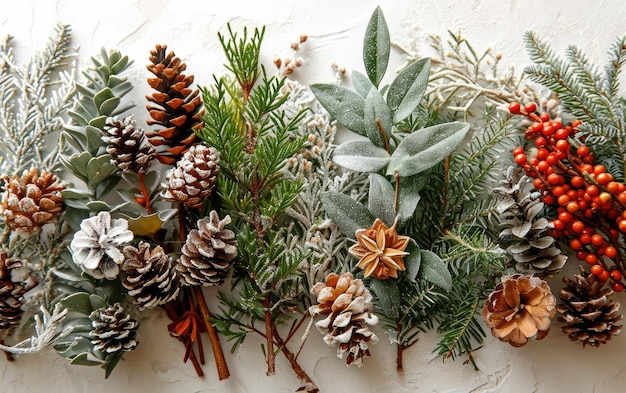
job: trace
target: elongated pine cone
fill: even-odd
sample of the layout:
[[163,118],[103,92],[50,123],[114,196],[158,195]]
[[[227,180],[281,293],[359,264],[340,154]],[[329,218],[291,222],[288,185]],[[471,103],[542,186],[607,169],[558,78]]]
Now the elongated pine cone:
[[129,351],[134,349],[139,344],[136,340],[138,322],[132,319],[130,314],[126,313],[123,308],[119,303],[118,303],[98,309],[92,312],[89,316],[91,320],[93,329],[88,333],[92,338],[90,343],[94,344],[94,349],[102,352],[106,354],[111,354],[120,351]]
[[128,293],[141,308],[153,308],[167,303],[175,299],[178,295],[180,290],[178,273],[170,261],[168,256],[160,245],[150,249],[150,244],[142,241],[137,247],[127,245],[124,249],[124,254],[126,259],[122,266],[122,268],[126,274],[122,281],[123,286],[128,290]]
[[146,68],[155,76],[148,79],[148,84],[157,91],[145,98],[153,104],[146,105],[151,118],[147,121],[149,125],[158,125],[163,127],[156,131],[148,131],[146,135],[152,145],[168,147],[157,153],[156,157],[160,162],[170,165],[176,162],[189,147],[198,141],[194,131],[203,127],[202,116],[202,103],[199,91],[190,87],[194,80],[193,75],[185,75],[186,64],[182,62],[172,51],[166,54],[167,45],[156,45],[155,49],[151,51],[150,63]]
[[23,234],[28,235],[39,232],[43,225],[54,221],[63,209],[63,198],[61,192],[65,188],[57,183],[57,176],[44,170],[40,174],[38,168],[31,168],[20,177],[16,174],[11,178],[5,175],[0,178],[6,183],[0,206],[8,227],[13,230]]
[[216,181],[216,177],[219,172],[219,156],[216,149],[202,144],[198,144],[193,146],[184,154],[182,159],[176,163],[176,167],[168,170],[161,185],[163,189],[161,196],[166,200],[181,203],[191,208],[200,208],[207,197],[211,195],[214,186]]
[[22,307],[24,298],[23,295],[38,284],[37,280],[30,275],[27,276],[24,281],[19,281],[14,277],[12,277],[12,270],[24,267],[20,260],[13,260],[8,257],[5,251],[0,254],[0,341],[11,335],[15,328],[20,324],[23,313]]
[[106,134],[102,136],[102,139],[107,145],[106,151],[111,155],[111,160],[112,164],[118,167],[121,171],[142,174],[146,173],[155,154],[155,149],[147,140],[142,130],[136,126],[136,124],[131,115],[121,120],[117,117],[110,117],[106,119],[106,124],[104,128]]
[[324,341],[329,345],[333,346],[338,345],[337,354],[340,359],[347,353],[346,361],[347,365],[353,365],[362,366],[364,358],[370,355],[369,344],[375,344],[379,338],[368,328],[378,323],[378,317],[371,313],[373,307],[371,294],[360,279],[354,279],[351,273],[346,273],[340,276],[334,273],[327,275],[326,282],[317,282],[310,291],[316,297],[318,304],[310,307],[309,312],[313,318],[319,315],[327,315],[325,319],[316,322],[316,327],[324,336]]
[[482,316],[494,336],[502,341],[507,342],[516,347],[524,346],[531,339],[538,340],[544,338],[550,330],[551,320],[556,312],[556,298],[552,295],[549,285],[544,280],[534,276],[517,274],[510,276],[503,276],[501,281],[485,301]]
[[191,230],[182,249],[182,254],[176,266],[181,276],[183,284],[193,286],[215,286],[223,284],[231,264],[237,256],[237,244],[235,232],[225,228],[231,221],[230,216],[220,219],[216,211],[211,211],[209,216],[200,219],[197,223],[198,229]]
[[610,296],[614,293],[612,289],[605,287],[606,281],[599,281],[595,275],[586,273],[583,267],[579,266],[581,274],[574,275],[574,280],[564,276],[563,280],[567,286],[560,290],[559,296],[563,303],[557,306],[557,311],[561,314],[558,320],[567,324],[561,328],[567,334],[571,340],[581,342],[583,346],[590,345],[597,348],[602,344],[606,344],[612,337],[621,334],[622,325],[615,325],[623,317],[619,310],[620,304],[611,300]]

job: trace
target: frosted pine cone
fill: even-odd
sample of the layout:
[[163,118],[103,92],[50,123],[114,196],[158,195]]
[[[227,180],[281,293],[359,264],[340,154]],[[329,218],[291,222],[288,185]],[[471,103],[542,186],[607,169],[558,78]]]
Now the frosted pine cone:
[[205,286],[212,286],[221,285],[224,281],[232,262],[237,257],[237,244],[235,232],[225,228],[231,221],[230,216],[220,219],[216,211],[211,211],[209,216],[200,219],[197,223],[198,229],[191,230],[182,249],[182,254],[176,266],[182,278],[183,284],[194,286],[198,285]]
[[141,308],[153,308],[167,303],[173,300],[177,297],[180,290],[178,273],[170,262],[169,258],[161,246],[156,246],[151,251],[149,243],[141,242],[138,247],[128,246],[124,247],[124,253],[126,260],[122,266],[122,268],[126,274],[122,282],[123,286],[127,289],[129,294]]
[[91,343],[94,344],[94,349],[102,352],[106,354],[110,354],[122,351],[129,351],[134,349],[139,344],[136,340],[138,321],[132,320],[130,314],[126,313],[123,308],[119,303],[115,304],[95,310],[89,316],[92,322],[93,329],[88,333],[92,338]]
[[501,281],[485,301],[482,316],[494,336],[504,342],[509,342],[512,346],[519,347],[524,345],[531,339],[542,339],[547,335],[550,329],[551,321],[556,312],[556,300],[546,282],[538,277],[520,274],[511,276],[503,276]]
[[193,146],[186,152],[181,160],[177,162],[177,166],[167,171],[165,178],[161,186],[164,189],[161,195],[164,199],[181,203],[192,208],[197,208],[201,207],[205,199],[210,196],[220,169],[218,165],[219,161],[217,149],[201,144]]
[[316,322],[316,327],[324,336],[324,341],[329,345],[333,346],[338,345],[337,354],[341,359],[347,353],[346,361],[347,365],[354,364],[361,367],[365,357],[370,356],[369,344],[375,344],[378,340],[377,336],[369,330],[370,326],[377,324],[378,318],[370,312],[373,308],[371,295],[360,279],[354,279],[351,273],[346,273],[340,276],[334,273],[327,275],[326,282],[319,282],[312,287],[311,291],[319,304],[310,307],[309,312],[313,318],[319,315],[327,315],[325,319]]
[[42,171],[40,175],[38,168],[32,168],[23,174],[21,178],[15,175],[11,178],[5,175],[1,178],[6,183],[0,206],[5,217],[6,225],[11,229],[27,235],[39,232],[43,225],[54,221],[63,209],[63,198],[61,192],[64,187],[56,183],[58,178],[50,172]]
[[154,78],[148,78],[148,84],[157,91],[146,97],[152,104],[146,105],[151,118],[147,121],[149,125],[158,125],[163,127],[156,131],[146,132],[149,142],[155,146],[167,146],[167,149],[158,152],[156,157],[160,162],[170,165],[175,163],[197,140],[195,130],[202,128],[203,124],[201,117],[203,104],[198,91],[191,88],[194,79],[193,75],[185,75],[186,65],[171,51],[167,53],[167,45],[156,45],[155,49],[151,51],[150,62],[147,69],[154,74]]
[[37,281],[30,275],[23,281],[19,281],[12,276],[12,270],[24,267],[21,261],[13,260],[7,257],[7,253],[3,252],[0,255],[0,341],[11,335],[14,329],[20,324],[23,313],[22,307],[23,303],[23,295],[37,285]]
[[98,279],[104,278],[113,279],[119,274],[120,266],[124,260],[124,256],[122,252],[123,247],[133,240],[133,234],[128,228],[128,222],[123,219],[112,219],[108,212],[102,211],[96,216],[84,219],[80,225],[80,229],[74,236],[70,245],[74,262],[85,272]]
[[563,280],[567,286],[559,291],[559,297],[564,303],[557,306],[557,310],[561,315],[558,320],[567,324],[561,329],[568,335],[571,340],[581,342],[583,346],[590,345],[597,348],[602,344],[606,344],[612,337],[621,334],[622,326],[615,324],[622,319],[622,315],[619,311],[620,303],[610,300],[613,290],[605,286],[606,281],[599,281],[595,275],[586,273],[583,267],[579,265],[580,275],[574,275],[574,280],[564,276]]
[[124,172],[130,172],[140,174],[144,174],[148,169],[155,152],[154,147],[148,143],[142,130],[136,127],[136,123],[130,115],[122,120],[116,117],[111,117],[107,118],[104,130],[107,133],[101,138],[107,145],[106,151],[111,155],[111,163]]

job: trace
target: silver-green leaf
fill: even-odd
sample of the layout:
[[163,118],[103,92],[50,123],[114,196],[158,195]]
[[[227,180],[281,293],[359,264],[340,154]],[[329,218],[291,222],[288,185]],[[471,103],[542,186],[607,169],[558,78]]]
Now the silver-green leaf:
[[413,62],[401,71],[391,84],[387,96],[387,101],[393,113],[393,122],[400,122],[413,113],[419,104],[425,92],[429,78],[430,66],[430,58],[425,58]]
[[321,195],[322,204],[325,210],[328,215],[339,228],[345,236],[355,240],[355,234],[357,230],[371,227],[375,219],[366,207],[348,196],[338,192],[326,192]]
[[356,133],[365,136],[366,134],[363,120],[364,116],[364,98],[355,92],[345,87],[332,84],[314,84],[309,87],[323,107],[330,113],[331,117],[337,120],[347,128]]
[[389,31],[382,11],[379,5],[376,9],[371,17],[366,29],[363,46],[363,59],[366,72],[373,84],[377,87],[385,74],[388,64],[390,51],[390,38]]
[[384,177],[375,173],[370,173],[370,183],[368,199],[368,210],[376,217],[381,219],[387,226],[391,227],[394,223],[396,214],[395,215],[394,207],[395,191],[391,183]]
[[365,100],[364,115],[364,123],[367,136],[375,145],[382,148],[388,144],[388,140],[386,140],[391,134],[391,130],[393,123],[393,115],[391,110],[378,90],[374,88],[371,88]]
[[452,288],[452,277],[444,261],[436,254],[427,250],[420,250],[421,256],[421,268],[420,277],[425,280],[440,287],[449,292]]
[[343,143],[336,148],[333,157],[333,161],[342,167],[356,171],[363,172],[375,172],[387,166],[390,157],[386,150],[376,146],[368,140],[354,140]]

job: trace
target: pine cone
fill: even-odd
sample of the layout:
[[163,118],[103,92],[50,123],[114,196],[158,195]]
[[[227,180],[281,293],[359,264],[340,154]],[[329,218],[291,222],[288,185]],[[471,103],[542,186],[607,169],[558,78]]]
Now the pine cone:
[[132,231],[128,230],[128,222],[124,219],[111,219],[109,212],[103,211],[94,216],[83,220],[80,225],[81,230],[75,233],[70,245],[74,262],[85,272],[98,279],[106,278],[111,280],[116,278],[120,270],[120,266],[124,261],[124,256],[121,250],[132,241],[134,236]]
[[178,273],[170,262],[168,256],[160,245],[151,250],[149,243],[141,242],[138,247],[128,246],[124,247],[124,253],[126,260],[122,267],[126,274],[122,282],[123,286],[127,289],[129,294],[141,308],[153,308],[167,303],[177,298],[180,290]]
[[132,115],[121,120],[117,117],[110,117],[106,119],[106,123],[104,130],[107,134],[103,135],[102,139],[107,145],[106,151],[111,155],[111,163],[119,168],[122,172],[130,172],[140,174],[145,174],[149,167],[152,159],[155,153],[154,147],[148,143],[142,130],[136,127],[136,122],[133,120]]
[[6,182],[5,191],[0,204],[8,227],[13,230],[28,235],[39,232],[43,225],[54,221],[63,209],[63,198],[61,193],[63,186],[56,183],[57,177],[51,173],[43,170],[40,175],[38,168],[32,168],[23,174],[21,178],[15,175],[11,178],[5,175],[0,178]]
[[529,183],[530,177],[522,176],[519,180],[515,180],[513,172],[510,168],[502,186],[494,190],[504,195],[497,208],[500,215],[500,244],[513,258],[516,270],[522,273],[535,274],[542,276],[551,276],[558,273],[566,263],[567,258],[556,245],[556,239],[546,234],[550,227],[549,221],[545,217],[538,218],[537,215],[544,209],[544,204],[539,198],[539,193],[525,193],[522,198],[523,188]]
[[397,278],[399,270],[404,272],[405,266],[402,258],[409,253],[404,251],[408,244],[409,236],[399,236],[394,225],[389,229],[380,219],[376,219],[371,228],[357,230],[356,235],[357,243],[350,247],[348,251],[353,255],[360,258],[359,262],[357,266],[364,269],[364,278],[373,275],[382,281],[390,277]]
[[150,126],[156,124],[164,127],[157,131],[152,131],[145,133],[149,140],[154,146],[168,146],[166,150],[157,152],[156,158],[161,162],[170,165],[176,162],[189,147],[197,141],[197,137],[194,131],[203,127],[201,116],[202,101],[198,90],[192,90],[190,87],[194,79],[193,75],[186,76],[183,72],[187,66],[171,51],[166,55],[167,45],[156,45],[156,49],[151,51],[150,61],[153,62],[146,67],[156,77],[148,79],[148,84],[157,91],[145,98],[154,105],[146,105],[151,118],[147,121]]
[[202,144],[198,144],[193,146],[186,152],[181,160],[177,162],[176,167],[167,171],[165,178],[161,185],[164,189],[161,194],[163,199],[181,203],[191,208],[200,208],[207,197],[211,195],[216,179],[220,169],[218,165],[219,161],[218,153],[216,149]]
[[182,249],[182,254],[175,267],[181,275],[183,284],[193,286],[199,285],[204,286],[212,286],[221,285],[224,281],[231,263],[237,257],[237,245],[235,233],[224,227],[231,222],[230,216],[227,216],[221,221],[216,211],[211,211],[209,216],[200,219],[197,223],[198,229],[191,230]]
[[36,286],[39,283],[30,275],[23,281],[14,281],[11,272],[14,269],[23,268],[22,261],[9,259],[5,251],[0,254],[0,341],[11,335],[14,329],[20,324],[23,313],[22,307],[23,303],[23,295],[28,291]]
[[91,343],[95,345],[93,349],[109,354],[121,351],[129,351],[134,349],[139,344],[136,340],[138,321],[132,320],[130,314],[126,313],[123,308],[119,303],[115,304],[95,310],[89,316],[92,322],[93,329],[88,333],[92,338]]
[[501,281],[485,301],[482,316],[494,336],[502,341],[507,342],[516,347],[520,347],[526,344],[529,339],[542,339],[547,335],[550,329],[551,320],[556,312],[555,306],[556,300],[552,294],[549,285],[543,280],[538,277],[520,274],[511,276],[503,276]]
[[327,315],[325,319],[316,322],[316,327],[324,336],[324,341],[329,345],[333,346],[338,345],[337,354],[341,359],[347,351],[346,365],[354,364],[360,367],[365,357],[370,355],[368,344],[375,344],[378,340],[377,336],[368,327],[377,324],[378,318],[370,312],[373,308],[371,295],[360,279],[353,279],[352,273],[346,273],[340,276],[334,273],[327,275],[326,282],[317,282],[310,291],[316,298],[319,304],[310,307],[309,311],[312,316]]
[[557,306],[557,310],[561,315],[558,320],[567,324],[562,329],[572,341],[582,342],[583,346],[589,345],[597,347],[608,342],[612,337],[620,334],[623,326],[615,324],[623,318],[619,312],[620,304],[609,299],[613,292],[609,287],[604,288],[606,282],[599,281],[595,275],[586,273],[583,267],[579,266],[581,275],[574,275],[575,280],[565,277],[563,279],[567,286],[559,291],[559,297],[564,303]]

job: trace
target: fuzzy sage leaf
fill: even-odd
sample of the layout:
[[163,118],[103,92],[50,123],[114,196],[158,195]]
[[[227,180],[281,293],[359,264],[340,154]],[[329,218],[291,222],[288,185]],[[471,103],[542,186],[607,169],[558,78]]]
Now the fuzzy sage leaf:
[[418,106],[425,92],[428,83],[430,68],[430,58],[423,58],[412,63],[401,71],[391,84],[387,95],[387,99],[389,106],[393,112],[393,121],[400,122],[410,115]]
[[371,81],[363,74],[355,70],[352,73],[352,83],[357,93],[364,98],[366,98],[371,89],[375,88]]
[[375,173],[371,173],[369,177],[370,181],[368,201],[368,210],[376,217],[381,219],[389,227],[393,226],[396,214],[394,210],[394,206],[393,202],[395,195],[395,191],[391,183],[384,177]]
[[372,279],[368,284],[378,299],[380,304],[380,311],[387,317],[394,320],[398,318],[399,314],[400,292],[397,283],[393,280],[384,280]]
[[366,135],[363,118],[364,118],[364,98],[350,89],[332,84],[314,84],[309,87],[324,108],[330,113],[331,117],[337,120],[347,128],[356,133],[364,136]]
[[366,72],[369,78],[376,87],[378,87],[386,71],[389,59],[390,49],[390,37],[388,29],[382,10],[379,5],[376,9],[371,17],[366,29],[363,46],[363,59]]
[[470,124],[459,122],[452,122],[428,127],[414,132],[403,139],[394,152],[391,157],[387,169],[387,175],[393,175],[397,169],[401,177],[412,176],[432,167],[449,155],[460,145],[469,130]]
[[444,261],[436,254],[427,250],[420,250],[421,258],[421,268],[420,274],[421,278],[429,282],[438,286],[447,291],[452,290],[452,277]]
[[368,140],[359,140],[355,141],[349,141],[342,144],[337,147],[334,153],[333,160],[339,165],[345,168],[361,172],[375,172],[387,166],[389,159],[389,155],[385,149],[376,146]]
[[326,192],[321,195],[322,204],[328,215],[343,233],[347,237],[354,239],[357,230],[371,227],[375,219],[366,207],[348,196],[338,192]]
[[374,88],[371,88],[365,100],[364,115],[364,123],[367,136],[377,147],[384,147],[388,146],[388,140],[393,123],[393,115],[391,110],[378,90]]

